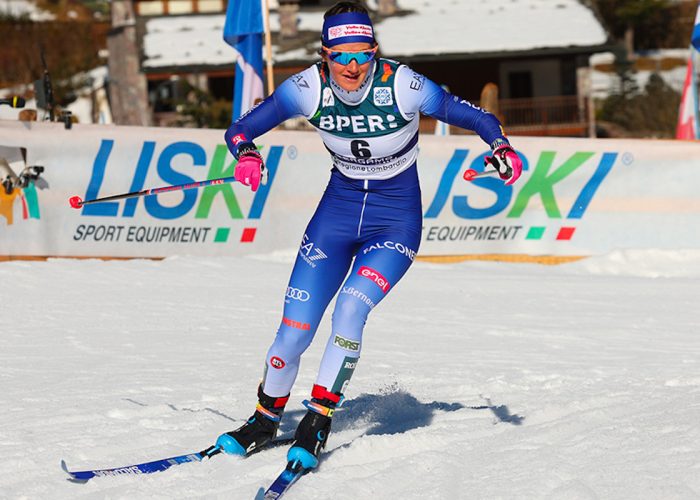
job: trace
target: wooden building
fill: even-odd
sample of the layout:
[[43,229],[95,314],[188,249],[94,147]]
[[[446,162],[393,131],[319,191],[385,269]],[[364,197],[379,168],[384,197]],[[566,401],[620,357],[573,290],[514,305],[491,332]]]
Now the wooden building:
[[[583,83],[591,54],[611,50],[606,32],[591,10],[579,0],[561,0],[545,3],[534,0],[484,2],[480,0],[458,0],[451,2],[426,2],[422,0],[398,0],[398,10],[381,10],[393,15],[380,15],[378,0],[369,2],[382,55],[402,61],[437,82],[446,85],[452,93],[478,104],[485,84],[494,82],[499,90],[499,114],[512,134],[582,136],[588,131],[588,106]],[[222,34],[226,6],[224,0],[134,0],[142,58],[141,67],[147,78],[155,123],[170,124],[177,114],[176,104],[185,96],[179,95],[183,80],[219,99],[232,99],[236,53],[223,41]],[[273,44],[274,79],[277,84],[318,59],[319,32],[328,1],[271,0],[272,7],[270,20]],[[429,118],[421,125],[428,131],[435,125]],[[291,23],[280,16],[294,16]]]

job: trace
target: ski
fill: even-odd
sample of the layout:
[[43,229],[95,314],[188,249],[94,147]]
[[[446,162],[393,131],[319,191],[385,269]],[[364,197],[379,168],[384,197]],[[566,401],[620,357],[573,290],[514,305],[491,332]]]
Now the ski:
[[[69,475],[68,480],[72,482],[83,484],[96,477],[149,474],[164,471],[176,465],[194,462],[201,462],[206,458],[210,458],[223,452],[218,446],[212,446],[201,451],[142,463],[107,469],[95,469],[79,471],[73,471],[69,470],[65,460],[61,460],[61,468]],[[292,438],[281,438],[275,440],[266,447],[252,452],[248,456],[263,450],[291,444],[295,440]]]
[[295,484],[300,477],[310,471],[310,469],[305,469],[298,460],[288,462],[286,467],[265,492],[261,487],[254,500],[278,500]]

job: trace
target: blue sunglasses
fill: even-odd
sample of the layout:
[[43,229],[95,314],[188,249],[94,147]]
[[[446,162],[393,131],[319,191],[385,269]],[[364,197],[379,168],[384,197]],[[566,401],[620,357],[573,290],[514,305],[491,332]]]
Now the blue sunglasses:
[[356,61],[358,65],[366,64],[375,58],[378,47],[363,51],[352,52],[340,51],[334,51],[323,46],[323,50],[331,61],[342,65],[346,65],[350,64],[352,60]]

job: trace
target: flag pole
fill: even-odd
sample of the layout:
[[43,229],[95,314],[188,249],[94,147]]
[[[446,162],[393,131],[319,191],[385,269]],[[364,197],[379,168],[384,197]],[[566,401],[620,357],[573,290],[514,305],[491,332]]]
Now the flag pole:
[[266,55],[267,82],[268,90],[268,95],[271,95],[274,91],[273,65],[272,60],[271,31],[269,7],[269,0],[261,0],[263,3],[265,19],[265,27],[266,25],[265,33]]

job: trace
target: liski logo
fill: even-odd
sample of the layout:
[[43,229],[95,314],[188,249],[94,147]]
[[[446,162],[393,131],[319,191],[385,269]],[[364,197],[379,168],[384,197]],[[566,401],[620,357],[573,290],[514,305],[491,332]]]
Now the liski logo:
[[[613,167],[618,157],[618,152],[576,152],[567,156],[555,151],[541,151],[532,171],[528,157],[518,152],[523,161],[523,170],[529,173],[513,186],[506,186],[501,180],[494,177],[483,177],[474,180],[469,184],[489,192],[487,199],[491,203],[484,206],[482,197],[471,199],[465,195],[451,195],[458,174],[463,171],[469,150],[456,149],[444,170],[436,192],[425,213],[425,220],[437,218],[447,206],[458,217],[466,220],[464,225],[425,225],[423,239],[430,241],[517,240],[540,240],[551,234],[553,239],[564,241],[571,240],[576,230],[575,222],[582,219],[597,191]],[[526,226],[519,222],[526,210],[532,207],[540,209],[553,224]],[[474,157],[469,168],[482,172],[486,152]],[[511,224],[475,223],[499,215],[504,216]],[[557,199],[555,186],[566,181],[568,196]],[[633,161],[631,155],[623,155],[626,164]],[[571,194],[572,185],[576,191]]]
[[[209,217],[213,207],[224,208],[231,219],[260,220],[284,150],[282,146],[270,146],[265,161],[268,172],[268,182],[256,191],[247,214],[243,212],[232,183],[220,183],[197,189],[179,191],[180,201],[175,204],[171,203],[174,198],[161,199],[156,195],[130,198],[122,201],[107,201],[82,206],[81,216],[111,218],[118,220],[111,224],[81,224],[75,230],[73,237],[75,241],[93,241],[153,243],[178,243],[227,242],[231,227],[214,228],[201,225],[184,226],[180,224],[164,225],[162,221],[173,221],[193,215],[195,220],[205,220]],[[92,173],[85,194],[86,200],[104,197],[110,194],[103,185],[109,171],[133,172],[130,185],[124,187],[124,191],[133,192],[156,186],[149,173],[155,169],[161,184],[172,185],[194,183],[195,179],[179,171],[182,164],[202,170],[201,175],[194,174],[197,180],[233,177],[236,160],[229,155],[227,147],[223,144],[217,145],[210,159],[207,151],[197,143],[181,141],[168,144],[158,153],[162,146],[154,141],[144,141],[132,167],[121,162],[109,162],[116,142],[111,139],[103,139],[93,164]],[[144,213],[156,220],[156,225],[126,225],[123,221]],[[242,229],[241,242],[253,242],[257,228],[247,227]]]

